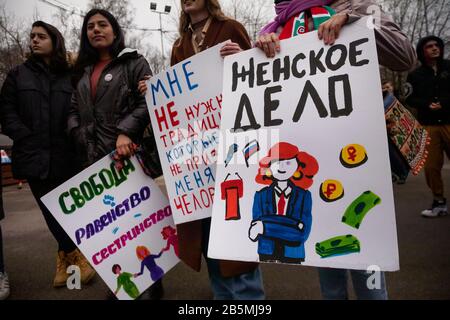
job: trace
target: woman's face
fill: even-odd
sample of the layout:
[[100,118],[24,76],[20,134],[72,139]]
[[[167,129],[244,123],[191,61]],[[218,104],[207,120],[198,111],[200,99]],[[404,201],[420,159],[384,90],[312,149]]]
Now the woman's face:
[[45,28],[41,27],[33,27],[30,36],[30,44],[33,54],[43,57],[50,57],[53,51],[53,46],[51,38]]
[[272,163],[270,167],[273,176],[276,180],[281,181],[285,181],[291,178],[297,170],[298,166],[296,158],[291,158],[293,159],[281,160]]
[[187,14],[194,14],[202,11],[206,9],[206,5],[205,1],[207,0],[181,0],[182,8],[183,11]]
[[110,47],[113,43],[115,37],[113,29],[107,18],[100,14],[95,14],[88,20],[87,29],[87,35],[90,45],[94,48],[98,50],[106,49]]

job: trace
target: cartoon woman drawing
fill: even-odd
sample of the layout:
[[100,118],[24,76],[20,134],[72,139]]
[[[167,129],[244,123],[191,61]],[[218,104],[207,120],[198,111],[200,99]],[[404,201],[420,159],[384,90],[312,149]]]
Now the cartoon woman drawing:
[[134,274],[135,278],[143,274],[144,270],[144,266],[145,267],[149,270],[150,274],[152,280],[155,281],[162,277],[164,275],[164,271],[156,264],[155,259],[160,258],[163,252],[162,250],[158,255],[151,255],[149,249],[148,249],[144,246],[139,246],[137,247],[136,248],[136,253],[138,258],[141,262],[141,269],[139,273]]
[[162,252],[170,250],[170,246],[173,246],[176,255],[178,258],[178,239],[176,233],[176,229],[171,227],[172,226],[167,226],[162,229],[161,233],[163,237],[164,240],[167,240],[167,244],[165,248],[162,249]]
[[306,152],[302,152],[295,146],[286,142],[281,142],[276,144],[269,150],[268,155],[261,160],[259,171],[255,179],[257,183],[270,185],[255,193],[253,207],[253,218],[249,230],[249,238],[254,242],[258,241],[258,252],[260,261],[273,261],[299,264],[304,261],[305,257],[304,243],[308,238],[311,229],[312,219],[311,213],[312,207],[312,199],[311,194],[307,189],[313,184],[313,176],[318,172],[319,166],[317,160]]
[[116,296],[123,285],[124,290],[131,298],[135,299],[139,297],[140,293],[136,285],[131,279],[133,276],[133,274],[125,272],[121,272],[121,266],[117,264],[114,264],[112,268],[112,272],[117,275],[118,275],[117,280],[117,288],[114,293]]

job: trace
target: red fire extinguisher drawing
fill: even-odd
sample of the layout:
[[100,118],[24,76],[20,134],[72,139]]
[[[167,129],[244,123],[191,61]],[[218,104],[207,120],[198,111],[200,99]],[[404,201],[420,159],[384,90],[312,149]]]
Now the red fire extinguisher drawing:
[[221,184],[221,199],[225,201],[225,220],[237,220],[241,219],[240,214],[239,199],[243,197],[243,181],[239,174],[235,172],[235,175],[240,179],[227,180],[230,175],[229,173]]

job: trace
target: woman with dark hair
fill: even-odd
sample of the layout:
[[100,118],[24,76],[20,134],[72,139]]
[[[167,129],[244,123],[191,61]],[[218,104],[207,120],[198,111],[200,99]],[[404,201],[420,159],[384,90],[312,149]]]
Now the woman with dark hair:
[[118,157],[130,157],[134,152],[137,144],[141,142],[144,130],[150,121],[145,100],[136,90],[138,81],[143,79],[145,75],[151,75],[152,73],[146,59],[136,51],[125,47],[123,33],[115,17],[106,10],[98,9],[92,9],[86,15],[82,24],[80,47],[77,60],[75,64],[72,84],[74,88],[68,120],[68,132],[75,145],[79,165],[84,169],[115,150]]
[[1,92],[0,103],[1,122],[3,132],[14,140],[12,152],[12,164],[13,174],[16,179],[26,179],[29,183],[30,188],[43,214],[49,229],[58,243],[57,268],[53,283],[54,287],[65,286],[68,275],[65,271],[69,265],[79,265],[83,283],[87,282],[95,275],[95,271],[90,267],[73,242],[41,201],[40,198],[61,184],[75,174],[77,167],[73,161],[74,153],[71,149],[65,132],[72,91],[70,83],[70,70],[66,60],[66,51],[63,37],[55,27],[42,21],[37,21],[33,23],[30,35],[30,44],[31,54],[28,60],[10,71],[5,81]]
[[135,50],[125,48],[123,33],[115,17],[106,10],[98,9],[91,9],[84,18],[81,34],[80,48],[77,61],[74,67],[74,74],[72,83],[74,87],[68,124],[68,131],[75,144],[81,167],[87,167],[116,149],[117,155],[127,157],[133,154],[137,143],[141,141],[145,127],[149,124],[149,116],[146,105],[145,98],[138,94],[136,89],[138,81],[143,79],[145,75],[152,75],[151,71],[146,59]]

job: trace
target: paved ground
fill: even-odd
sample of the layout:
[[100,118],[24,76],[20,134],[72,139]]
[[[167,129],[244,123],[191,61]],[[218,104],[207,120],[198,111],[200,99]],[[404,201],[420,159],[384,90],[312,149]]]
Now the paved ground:
[[[399,272],[387,274],[388,291],[391,299],[450,299],[450,216],[434,219],[424,219],[419,214],[420,210],[429,206],[430,198],[422,173],[417,177],[410,177],[405,185],[394,185],[396,204],[398,236],[401,268]],[[5,188],[4,193],[5,208],[7,213],[6,219],[2,221],[6,267],[9,274],[12,288],[10,299],[106,299],[109,290],[97,275],[92,284],[79,290],[55,289],[51,286],[55,268],[55,260],[56,244],[48,230],[27,185],[23,189],[19,190],[14,186]],[[321,299],[318,278],[315,268],[305,267],[270,265],[262,265],[267,299]],[[165,299],[208,299],[212,298],[206,272],[195,273],[181,263],[166,275],[164,280],[165,292]],[[446,186],[446,196],[450,201],[450,163],[446,162],[444,176]]]

